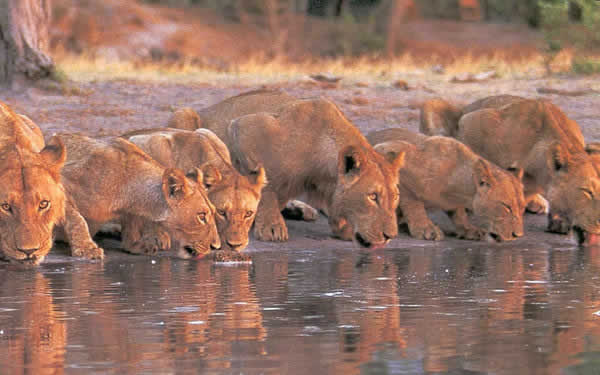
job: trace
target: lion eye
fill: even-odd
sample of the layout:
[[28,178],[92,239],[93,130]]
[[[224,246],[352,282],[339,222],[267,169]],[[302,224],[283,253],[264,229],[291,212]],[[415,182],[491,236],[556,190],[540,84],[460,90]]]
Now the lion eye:
[[372,193],[370,194],[369,194],[368,198],[373,201],[376,202],[377,202],[378,198],[378,194],[376,193]]
[[226,217],[226,213],[225,210],[217,210],[217,212],[219,215],[224,217],[225,215]]
[[255,213],[252,211],[247,211],[245,215],[245,218],[249,218]]
[[1,206],[2,209],[7,212],[11,212],[11,206],[7,203],[3,203]]
[[511,207],[507,204],[506,203],[502,203],[503,206],[506,212],[511,213],[512,213],[512,211]]
[[206,224],[206,213],[204,212],[200,212],[202,213],[198,213],[196,217],[199,223],[204,224]]
[[50,206],[50,202],[47,200],[42,200],[39,205],[39,209],[42,210],[46,209]]

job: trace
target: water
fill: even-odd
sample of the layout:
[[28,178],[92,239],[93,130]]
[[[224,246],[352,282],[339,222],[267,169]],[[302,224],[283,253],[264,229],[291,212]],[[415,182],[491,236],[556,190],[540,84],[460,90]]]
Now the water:
[[433,244],[417,241],[395,240],[397,248],[368,253],[340,241],[323,240],[321,248],[310,250],[275,244],[254,244],[252,265],[223,266],[201,261],[185,261],[167,257],[137,257],[109,251],[104,263],[77,261],[58,253],[36,270],[18,270],[0,265],[0,374],[189,374],[599,374],[600,368],[600,248],[580,249],[564,238],[545,235],[503,246],[456,241]]

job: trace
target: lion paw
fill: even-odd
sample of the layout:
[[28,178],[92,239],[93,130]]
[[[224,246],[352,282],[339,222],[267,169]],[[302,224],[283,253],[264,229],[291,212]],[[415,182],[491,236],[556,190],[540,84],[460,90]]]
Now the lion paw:
[[104,251],[103,249],[92,244],[88,247],[83,248],[81,247],[72,247],[71,252],[72,256],[85,258],[90,259],[104,259]]
[[272,222],[255,222],[254,234],[257,239],[263,241],[283,242],[288,240],[288,234],[287,227],[283,219],[281,217],[280,219]]
[[458,230],[456,234],[457,238],[467,240],[480,241],[485,238],[486,234],[487,233],[483,230],[478,228],[473,227],[471,228],[462,228]]
[[545,199],[540,195],[538,194],[533,197],[528,203],[526,207],[526,211],[533,214],[537,214],[539,215],[543,214],[548,213],[549,209],[549,205],[546,199]]
[[304,221],[317,221],[319,214],[316,209],[301,201],[296,200],[292,200],[287,203],[282,213],[282,214],[286,219]]
[[422,226],[410,226],[409,230],[412,237],[425,240],[438,241],[443,240],[444,235],[440,228],[432,223]]
[[143,238],[134,245],[129,247],[128,250],[130,253],[140,255],[154,255],[160,251],[165,251],[171,248],[169,235],[161,233],[154,237],[149,237]]

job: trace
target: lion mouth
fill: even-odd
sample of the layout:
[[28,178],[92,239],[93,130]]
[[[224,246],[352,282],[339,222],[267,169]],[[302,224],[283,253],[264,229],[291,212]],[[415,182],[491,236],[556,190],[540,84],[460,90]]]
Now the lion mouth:
[[389,239],[387,239],[383,242],[379,243],[372,243],[374,242],[368,240],[359,233],[356,233],[355,236],[356,242],[362,247],[370,249],[376,249],[384,247],[389,241]]
[[190,257],[195,258],[201,258],[205,256],[208,252],[204,251],[200,251],[192,246],[186,245],[183,249]]
[[573,226],[573,232],[575,236],[578,245],[589,246],[600,245],[600,234],[592,233],[578,226]]
[[488,234],[488,238],[489,238],[494,242],[503,242],[503,240],[501,236],[496,233],[493,232],[489,232]]
[[366,248],[370,248],[372,245],[372,243],[365,238],[359,233],[355,233],[355,238],[359,245]]

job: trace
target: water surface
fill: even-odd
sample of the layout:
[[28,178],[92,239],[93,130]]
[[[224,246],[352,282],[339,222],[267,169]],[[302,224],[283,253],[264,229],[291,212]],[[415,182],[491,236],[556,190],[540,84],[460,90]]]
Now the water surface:
[[253,265],[224,266],[202,261],[185,261],[167,257],[137,257],[108,250],[105,262],[75,261],[59,250],[36,270],[18,270],[0,264],[0,374],[170,374],[479,374],[599,374],[600,362],[600,249],[580,249],[569,239],[540,232],[513,243],[501,245],[452,240],[435,244],[402,238],[392,241],[393,248],[369,253],[355,248],[352,244],[327,239],[325,225],[291,224],[292,241],[288,244],[252,243]]

